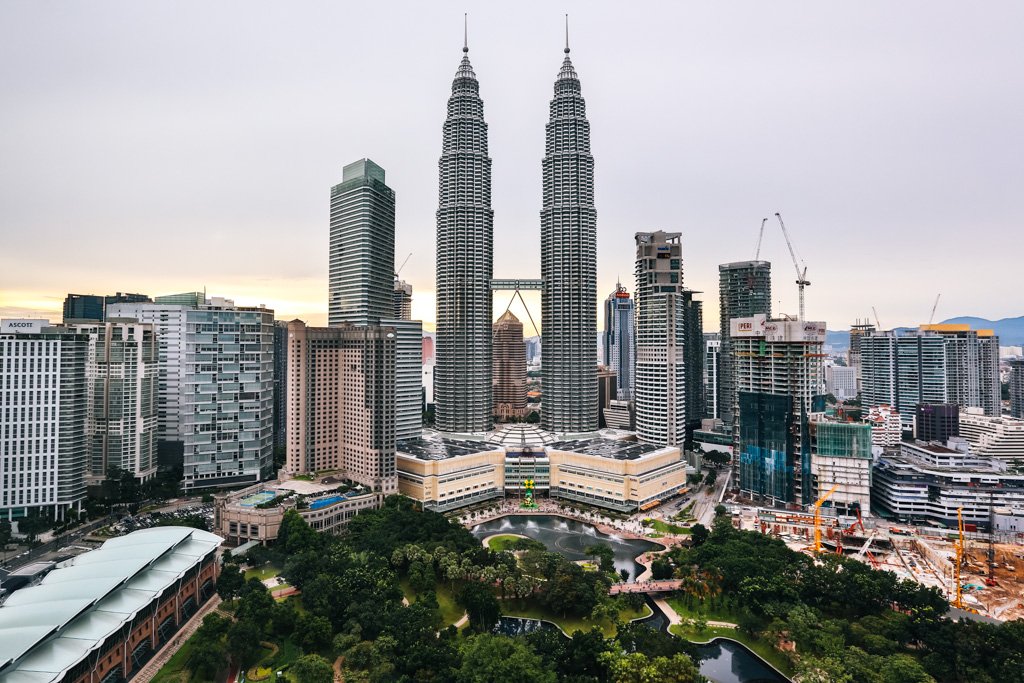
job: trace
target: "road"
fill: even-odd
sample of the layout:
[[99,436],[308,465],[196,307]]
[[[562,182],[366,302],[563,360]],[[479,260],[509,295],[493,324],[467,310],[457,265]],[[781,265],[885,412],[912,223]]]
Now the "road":
[[75,528],[68,533],[57,537],[39,546],[23,552],[17,556],[10,557],[6,562],[12,570],[19,567],[44,558],[47,554],[54,553],[61,548],[74,544],[92,531],[107,525],[116,520],[112,517],[107,517]]
[[695,504],[693,510],[693,515],[697,521],[705,526],[710,527],[712,521],[714,517],[714,509],[718,504],[729,481],[729,471],[727,468],[724,472],[720,472],[716,485],[713,490],[702,489],[695,499]]

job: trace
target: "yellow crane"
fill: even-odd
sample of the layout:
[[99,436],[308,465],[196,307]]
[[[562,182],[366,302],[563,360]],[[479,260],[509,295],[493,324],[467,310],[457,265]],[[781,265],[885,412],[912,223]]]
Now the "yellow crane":
[[961,573],[961,567],[963,560],[965,549],[965,544],[964,525],[962,515],[962,507],[957,509],[958,530],[959,534],[958,541],[955,545],[954,586],[954,606],[960,609],[964,609],[962,592]]
[[835,491],[840,485],[836,484],[823,495],[814,503],[814,554],[821,554],[821,522],[820,511],[823,504]]

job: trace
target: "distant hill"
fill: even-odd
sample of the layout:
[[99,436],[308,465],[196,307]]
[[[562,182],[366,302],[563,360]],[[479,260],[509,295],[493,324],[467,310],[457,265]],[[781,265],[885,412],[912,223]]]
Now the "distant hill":
[[[977,317],[963,316],[945,320],[941,323],[962,324],[968,324],[974,329],[993,329],[999,338],[1001,346],[1015,346],[1024,345],[1024,316],[1003,319],[995,321]],[[849,331],[843,330],[828,330],[826,337],[826,344],[831,346],[833,350],[838,351],[849,348]],[[906,331],[914,328],[897,328],[897,331]]]

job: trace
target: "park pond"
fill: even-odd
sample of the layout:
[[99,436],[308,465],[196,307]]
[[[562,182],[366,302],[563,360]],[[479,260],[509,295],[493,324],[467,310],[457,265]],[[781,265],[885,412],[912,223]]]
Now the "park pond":
[[591,525],[571,519],[547,515],[511,515],[477,525],[471,531],[480,540],[496,534],[517,534],[540,541],[552,552],[556,552],[573,561],[590,559],[583,550],[596,543],[604,543],[612,547],[616,571],[627,569],[631,580],[644,571],[644,567],[636,562],[635,558],[646,552],[662,548],[660,544],[641,539],[623,538],[615,534],[604,534]]
[[[616,569],[626,569],[633,580],[644,568],[634,560],[640,554],[661,547],[651,541],[623,538],[613,534],[604,534],[591,525],[573,520],[547,515],[512,515],[477,525],[471,532],[480,540],[496,534],[519,534],[542,542],[550,551],[559,553],[571,560],[588,559],[583,549],[598,542],[607,543],[614,551]],[[789,683],[787,679],[745,646],[732,640],[717,638],[706,644],[698,645],[701,673],[716,683]],[[558,629],[553,623],[534,619],[503,616],[494,631],[512,636],[522,636],[539,629]],[[653,628],[666,630],[668,619],[651,599],[648,603],[654,613],[640,622]]]

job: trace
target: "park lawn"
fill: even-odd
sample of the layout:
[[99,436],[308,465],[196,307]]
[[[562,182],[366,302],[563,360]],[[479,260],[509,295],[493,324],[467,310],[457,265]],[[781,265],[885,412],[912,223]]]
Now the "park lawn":
[[[444,625],[450,625],[454,624],[462,618],[465,612],[463,608],[457,604],[453,592],[446,583],[438,582],[435,586],[435,592]],[[403,594],[409,600],[410,604],[415,602],[418,596],[409,584],[408,579],[402,578],[400,583]]]
[[759,656],[771,664],[780,671],[788,676],[793,673],[793,667],[786,655],[764,640],[752,637],[737,629],[722,627],[709,627],[699,632],[691,626],[679,625],[672,625],[669,630],[672,634],[694,643],[703,644],[719,637],[732,639],[742,643]]
[[676,594],[670,597],[666,600],[673,609],[684,619],[695,619],[701,616],[710,621],[719,621],[733,623],[738,623],[739,619],[741,615],[735,612],[720,606],[713,609],[709,608],[707,603],[703,601],[697,604],[692,608],[686,604],[685,599]]
[[191,679],[191,673],[187,667],[187,661],[190,655],[192,643],[191,638],[183,643],[181,648],[161,667],[154,677],[151,683],[185,683]]
[[492,550],[498,552],[509,550],[511,545],[523,537],[515,535],[503,534],[491,538],[488,542],[488,547]]
[[[550,621],[558,626],[565,633],[570,636],[577,630],[588,631],[596,625],[600,628],[605,637],[613,637],[616,633],[616,627],[614,623],[606,619],[596,622],[586,618],[572,616],[564,617],[551,613],[543,606],[535,602],[521,599],[511,599],[507,600],[498,600],[502,615]],[[652,614],[650,609],[645,603],[640,610],[636,610],[624,607],[620,612],[619,621],[627,622],[639,618],[643,618]]]
[[651,528],[663,533],[679,535],[687,535],[691,534],[691,529],[689,528],[667,523],[661,520],[653,519],[651,521]]
[[261,581],[278,576],[282,570],[276,565],[272,563],[268,563],[263,566],[246,570],[243,577],[247,580],[251,578],[257,578]]

